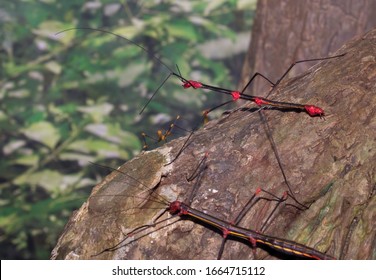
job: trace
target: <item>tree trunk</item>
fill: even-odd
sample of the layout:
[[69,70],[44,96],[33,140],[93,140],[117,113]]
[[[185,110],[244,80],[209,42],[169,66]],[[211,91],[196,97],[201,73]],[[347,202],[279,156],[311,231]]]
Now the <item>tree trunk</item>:
[[[141,225],[151,223],[161,212],[164,206],[154,202],[156,194],[171,200],[187,201],[193,187],[196,183],[199,188],[191,206],[227,221],[232,221],[259,186],[280,197],[288,189],[258,113],[250,109],[236,111],[209,123],[189,137],[188,145],[171,165],[163,166],[176,156],[187,137],[178,139],[158,149],[142,154],[111,174],[95,187],[90,198],[71,218],[52,253],[53,259],[216,259],[222,236],[210,227],[188,218],[169,225],[142,238],[132,237],[119,249],[98,254],[105,249],[115,245],[124,239],[124,234]],[[340,259],[375,259],[376,245],[376,174],[375,170],[376,102],[376,29],[362,37],[351,41],[335,53],[346,56],[320,62],[308,71],[292,79],[284,81],[275,89],[269,98],[281,101],[312,104],[322,107],[326,113],[325,119],[313,118],[302,112],[265,109],[264,111],[285,171],[296,198],[304,205],[310,205],[309,209],[298,210],[290,198],[278,208],[264,234],[295,241]],[[264,247],[254,251],[249,243],[231,240],[226,243],[223,259],[254,259],[291,258],[287,255]],[[276,204],[262,199],[241,222],[241,227],[258,230]],[[206,169],[201,171],[195,180],[188,182],[186,178],[193,173],[206,152],[210,153],[205,163]],[[137,182],[125,174],[137,178]]]
[[[252,31],[252,38],[247,58],[243,69],[242,84],[245,85],[254,72],[259,72],[265,75],[273,81],[277,80],[293,61],[305,59],[324,57],[335,51],[347,41],[355,36],[359,36],[376,26],[376,2],[371,0],[354,1],[348,0],[301,1],[291,0],[263,0],[258,2],[256,17]],[[271,86],[261,79],[256,80],[251,89],[255,95],[259,95]],[[306,70],[315,63],[304,63],[296,66],[291,73],[293,76]]]

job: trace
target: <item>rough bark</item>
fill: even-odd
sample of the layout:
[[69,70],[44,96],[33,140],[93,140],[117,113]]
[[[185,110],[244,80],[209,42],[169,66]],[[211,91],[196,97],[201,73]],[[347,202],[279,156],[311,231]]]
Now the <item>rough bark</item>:
[[[243,68],[242,82],[244,86],[254,72],[259,72],[264,74],[273,81],[276,81],[293,61],[312,58],[324,57],[335,51],[346,42],[355,36],[360,36],[376,26],[376,19],[374,11],[376,10],[376,2],[371,0],[354,1],[350,0],[299,1],[293,0],[263,0],[258,2],[256,17],[252,31],[252,40],[250,45],[247,59]],[[256,95],[271,86],[261,79],[255,81],[252,90]],[[291,73],[293,76],[306,70],[315,63],[304,63],[296,66]]]
[[[376,134],[376,29],[361,37],[348,43],[335,53],[347,53],[343,57],[321,62],[306,72],[292,79],[282,82],[271,95],[274,100],[315,104],[326,110],[326,119],[312,118],[302,112],[271,110],[264,110],[274,139],[279,150],[282,163],[295,195],[304,204],[312,204],[309,209],[300,211],[288,204],[279,207],[274,218],[265,233],[304,244],[340,259],[376,259],[376,166],[375,138]],[[172,165],[163,166],[176,155],[186,138],[177,139],[159,149],[144,153],[121,167],[121,171],[136,178],[148,187],[148,191],[139,188],[140,184],[119,172],[114,172],[95,188],[91,197],[71,218],[52,253],[53,259],[216,259],[222,236],[212,229],[189,219],[175,223],[126,245],[115,251],[94,255],[120,242],[126,233],[138,226],[152,222],[158,215],[162,206],[152,201],[144,200],[151,192],[160,194],[170,200],[186,201],[196,180],[187,183],[186,177],[193,172],[205,153],[209,152],[207,167],[200,176],[199,189],[192,206],[231,222],[258,186],[280,196],[287,188],[262,123],[257,112],[239,110],[209,123],[192,136],[187,147]],[[252,259],[287,258],[291,257],[263,248],[254,251],[246,242],[231,240],[226,245],[223,259]],[[262,201],[242,221],[241,226],[258,230],[273,207],[273,203]],[[145,205],[139,210],[140,202]]]

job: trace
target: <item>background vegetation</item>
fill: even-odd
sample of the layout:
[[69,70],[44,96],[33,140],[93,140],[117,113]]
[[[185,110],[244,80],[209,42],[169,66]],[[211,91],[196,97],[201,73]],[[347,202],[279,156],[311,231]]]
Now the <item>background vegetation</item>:
[[[234,88],[240,76],[243,58],[247,47],[255,4],[255,0],[209,1],[148,1],[19,0],[2,2],[0,6],[0,62],[0,158],[0,258],[5,259],[47,259],[57,239],[72,211],[80,206],[92,188],[106,171],[89,163],[93,162],[116,167],[142,150],[140,132],[144,131],[150,134],[175,118],[178,113],[183,117],[183,127],[192,128],[200,119],[202,110],[221,103],[220,96],[197,94],[191,91],[183,91],[178,81],[171,79],[166,83],[157,97],[142,115],[138,114],[148,98],[170,72],[152,58],[152,54],[160,56],[172,69],[177,63],[183,75],[209,83]],[[74,30],[55,35],[59,31],[73,27],[101,28],[124,36],[148,48],[151,54],[147,54],[138,47],[108,34],[83,30]]]

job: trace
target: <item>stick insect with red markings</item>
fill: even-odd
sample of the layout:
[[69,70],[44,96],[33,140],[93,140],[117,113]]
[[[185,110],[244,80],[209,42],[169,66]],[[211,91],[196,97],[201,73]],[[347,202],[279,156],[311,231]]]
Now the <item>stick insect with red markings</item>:
[[[298,258],[331,259],[331,257],[319,250],[282,238],[247,229],[249,225],[254,226],[252,221],[244,227],[238,226],[238,219],[231,223],[204,212],[181,202],[181,200],[177,200],[174,187],[161,187],[159,181],[164,175],[158,171],[163,165],[163,159],[155,152],[145,154],[145,160],[137,159],[131,164],[131,168],[116,170],[94,189],[92,196],[77,214],[70,219],[75,224],[74,228],[70,228],[70,222],[66,227],[68,233],[62,236],[61,240],[68,239],[70,245],[71,231],[75,232],[77,240],[87,240],[87,242],[80,242],[80,248],[73,244],[68,247],[64,246],[59,254],[66,252],[71,257],[87,256],[83,258],[127,258],[129,248],[133,254],[134,250],[143,250],[144,242],[138,248],[141,237],[148,236],[147,240],[159,233],[153,229],[168,227],[171,233],[172,224],[169,217],[163,220],[158,220],[167,211],[176,214],[180,214],[181,218],[191,220],[207,227],[216,228],[225,237],[233,237],[238,241],[246,244],[252,248],[261,246],[262,250],[268,247],[267,251],[282,258],[286,258],[288,254]],[[250,200],[252,203],[247,203],[242,212],[247,212],[250,208],[258,207],[261,200],[267,203],[277,202],[276,208],[289,197],[286,191],[280,198],[267,191],[257,188]],[[207,155],[206,153],[204,158],[192,172],[191,176],[185,177],[191,181],[201,176],[197,173],[203,172]],[[149,218],[145,219],[148,213],[153,213],[153,223],[147,222]],[[188,235],[198,238],[197,232],[191,231]],[[89,211],[88,216],[84,216],[83,212]],[[164,236],[166,232],[162,230],[160,235]],[[264,199],[260,194],[268,194]],[[104,231],[95,229],[101,226]],[[279,251],[282,255],[272,253]],[[116,245],[109,248],[111,243]],[[157,160],[159,166],[154,165]],[[149,229],[154,232],[145,232]],[[57,246],[57,252],[61,246]],[[187,186],[182,187],[185,191]],[[137,204],[131,203],[136,200]],[[265,222],[269,221],[269,216]]]
[[[155,219],[159,219],[167,210],[173,216],[177,215],[183,218],[188,218],[201,223],[206,226],[213,227],[220,231],[225,239],[230,236],[240,239],[246,240],[252,248],[261,245],[269,247],[280,252],[298,257],[322,260],[329,260],[336,259],[313,248],[288,240],[271,236],[252,230],[240,227],[232,223],[221,220],[212,215],[203,212],[193,208],[179,200],[175,200],[170,202],[160,195],[153,193],[149,199],[155,202],[166,206],[164,211]],[[134,242],[145,236],[150,234],[150,232],[145,234],[144,231],[150,228],[155,228],[174,217],[170,217],[160,221],[156,221],[152,224],[142,225],[125,234],[125,238],[117,244],[94,255],[99,256],[104,253],[118,250],[126,246],[129,242]],[[262,191],[274,197],[272,198],[260,198],[272,201],[276,200],[280,202],[287,200],[287,193],[284,194],[282,198],[278,199],[274,198],[275,196],[267,191],[258,188],[250,200],[248,205],[254,205],[257,201],[253,201]],[[138,183],[142,185],[140,181],[127,174],[123,174]],[[163,224],[162,228],[168,226]],[[131,239],[136,235],[136,239]],[[149,189],[145,186],[142,187]]]
[[304,111],[312,117],[318,116],[321,117],[325,115],[324,110],[319,107],[314,105],[285,102],[275,101],[262,97],[244,94],[245,91],[256,77],[259,76],[263,78],[271,84],[274,88],[285,78],[294,65],[305,62],[318,61],[336,58],[346,55],[344,54],[328,57],[313,59],[301,60],[293,63],[276,83],[274,83],[261,73],[256,72],[245,86],[242,91],[231,90],[206,84],[196,81],[187,79],[182,76],[178,68],[178,73],[174,72],[168,65],[155,55],[150,53],[146,48],[127,38],[118,34],[105,30],[86,27],[77,27],[64,30],[55,34],[57,35],[72,30],[87,30],[107,33],[127,41],[137,46],[171,72],[169,74],[154,92],[151,97],[139,113],[142,113],[154,97],[171,76],[175,76],[183,83],[182,86],[186,89],[191,87],[195,89],[201,88],[220,93],[230,95],[232,100],[219,105],[214,108],[205,111],[205,115],[212,111],[227,104],[240,99],[254,102],[257,106],[266,106],[270,108],[275,108],[283,110],[295,110]]

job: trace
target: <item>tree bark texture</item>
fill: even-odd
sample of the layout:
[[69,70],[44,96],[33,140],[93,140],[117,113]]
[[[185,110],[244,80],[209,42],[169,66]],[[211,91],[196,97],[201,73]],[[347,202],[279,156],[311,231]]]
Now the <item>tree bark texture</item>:
[[[173,220],[160,224],[163,229],[149,228],[154,232],[143,237],[139,235],[128,238],[122,247],[116,250],[97,254],[123,240],[126,233],[139,226],[152,223],[164,206],[154,201],[157,194],[169,200],[187,200],[195,183],[199,187],[191,206],[227,221],[232,221],[259,186],[280,197],[287,188],[263,124],[254,104],[249,104],[247,110],[238,110],[209,123],[192,135],[187,146],[172,164],[164,166],[176,156],[187,137],[177,139],[158,149],[144,153],[120,167],[121,172],[114,171],[95,187],[90,198],[71,218],[52,253],[52,259],[216,259],[222,239],[221,234],[202,223],[189,219],[176,218],[177,222],[170,224]],[[270,99],[282,101],[318,105],[326,111],[325,119],[313,118],[302,112],[265,109],[264,113],[280,155],[283,167],[297,199],[305,205],[311,204],[309,209],[300,210],[290,204],[296,204],[290,198],[278,208],[264,233],[301,243],[340,259],[376,259],[376,151],[375,147],[376,125],[376,28],[365,35],[349,42],[336,52],[345,56],[320,62],[308,71],[281,83],[271,94]],[[224,259],[284,259],[292,257],[265,247],[254,249],[247,241],[228,240],[223,255]],[[242,227],[258,230],[276,204],[262,199],[247,215],[241,223]],[[193,173],[206,152],[210,153],[205,164],[206,168],[191,183],[185,179]],[[159,220],[166,218],[166,213]]]
[[[247,58],[243,68],[242,85],[246,84],[254,72],[259,72],[265,75],[273,81],[277,81],[291,63],[298,60],[313,58],[324,57],[335,51],[346,42],[355,36],[360,36],[376,26],[376,2],[371,0],[352,1],[348,0],[301,1],[291,0],[260,0],[258,3],[256,16],[252,32],[252,38]],[[266,90],[269,85],[261,79],[257,79],[250,89],[256,96]],[[293,76],[306,70],[315,63],[304,63],[296,66],[291,73]]]

